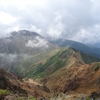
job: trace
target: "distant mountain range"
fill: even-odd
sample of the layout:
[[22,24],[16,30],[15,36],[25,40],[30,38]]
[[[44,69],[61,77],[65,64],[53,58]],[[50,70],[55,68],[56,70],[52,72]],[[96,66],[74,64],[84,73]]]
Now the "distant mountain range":
[[[24,98],[29,99],[31,94],[33,97],[29,100],[84,100],[92,100],[94,97],[99,100],[100,96],[100,48],[90,46],[77,42],[61,38],[57,39],[46,39],[42,36],[35,32],[31,32],[26,30],[21,30],[17,32],[12,32],[9,37],[1,38],[0,39],[0,94],[1,92],[1,88],[4,92],[3,98],[1,94],[0,95],[0,99],[9,98],[13,97],[19,100]],[[5,95],[5,90],[10,93]],[[17,93],[19,97],[16,96]],[[21,95],[23,97],[21,98],[20,97]],[[7,96],[9,97],[4,97]]]
[[36,54],[41,51],[48,49],[49,49],[49,47],[53,44],[51,44],[47,41],[42,36],[35,32],[31,32],[26,30],[21,30],[17,32],[12,32],[9,37],[1,38],[0,39],[0,53],[17,54],[25,53],[26,54],[31,54],[29,55],[33,54]]
[[56,45],[63,47],[71,47],[86,53],[91,55],[96,56],[100,58],[100,48],[95,47],[86,45],[75,41],[65,39],[61,38],[57,39],[49,39],[50,42]]
[[7,70],[14,71],[15,73],[19,72],[24,71],[23,69],[28,67],[35,62],[39,61],[39,60],[44,58],[48,56],[46,55],[48,54],[52,51],[57,49],[58,47],[54,45],[48,41],[43,37],[37,33],[36,32],[32,32],[25,30],[21,30],[17,32],[16,31],[11,33],[9,37],[1,38],[0,39],[0,67],[5,69]]
[[47,59],[46,60],[45,64],[41,59],[41,62],[38,63],[33,65],[30,67],[29,68],[25,73],[25,77],[34,78],[41,78],[52,74],[53,73],[54,73],[60,69],[66,66],[77,64],[81,65],[86,64],[88,64],[94,62],[99,62],[100,60],[100,58],[92,56],[88,54],[86,54],[78,50],[71,48],[63,48],[61,49],[57,52]]
[[100,43],[96,43],[92,44],[86,44],[93,47],[95,47],[100,48]]
[[[44,61],[42,61],[39,63],[34,64],[28,68],[26,72],[25,73],[25,77],[33,79],[35,81],[37,81],[42,84],[46,87],[47,93],[49,90],[49,94],[51,95],[53,99],[48,99],[51,100],[81,100],[81,98],[86,98],[83,100],[87,100],[88,96],[97,93],[98,95],[99,87],[99,82],[100,76],[99,78],[100,72],[100,59],[96,57],[90,56],[92,55],[87,54],[75,49],[69,48],[63,48],[61,49],[53,55]],[[45,95],[45,97],[48,97],[48,95]],[[91,97],[91,100],[92,100],[93,97]],[[97,98],[98,98],[97,94],[96,97]],[[84,96],[83,94],[84,91]],[[43,94],[42,92],[41,94]],[[94,92],[95,91],[97,92]],[[80,95],[77,95],[78,94]]]

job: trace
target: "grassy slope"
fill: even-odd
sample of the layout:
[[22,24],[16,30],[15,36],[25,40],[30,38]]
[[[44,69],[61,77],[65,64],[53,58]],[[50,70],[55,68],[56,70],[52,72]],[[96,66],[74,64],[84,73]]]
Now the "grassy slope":
[[79,59],[83,58],[81,59],[86,63],[96,62],[100,61],[100,59],[96,57],[91,56],[87,54],[86,54],[74,49],[75,50],[71,49],[66,49],[64,48],[62,49],[61,50],[57,52],[56,51],[54,55],[49,58],[50,59],[44,60],[47,62],[42,62],[42,61],[37,64],[35,64],[29,68],[25,74],[26,77],[33,78],[41,78],[45,76],[49,75],[53,73],[66,65],[68,65],[69,58],[71,60],[70,58],[73,54],[73,52],[77,54],[75,55],[80,54],[81,56]]
[[46,51],[41,52],[35,55],[27,55],[26,57],[22,57],[18,58],[18,61],[12,65],[11,71],[15,73],[19,76],[24,76],[24,74],[27,70],[28,68],[34,64],[41,62],[39,61],[44,62],[46,58],[47,59],[49,57],[51,56],[49,55],[52,55],[60,49],[58,48],[53,48],[51,49],[50,49]]
[[72,49],[76,52],[79,52],[84,62],[87,64],[94,62],[99,62],[100,60],[100,58],[92,56],[86,53],[84,53],[75,49]]
[[[41,62],[38,64],[34,65],[30,68],[31,69],[27,71],[26,76],[30,77],[33,78],[31,77],[36,78],[40,78],[45,76],[49,73],[45,72],[47,71],[45,70],[51,67],[51,72],[50,73],[52,73],[59,69],[63,66],[65,65],[66,61],[66,59],[61,59],[60,57],[65,53],[66,53],[67,50],[65,49],[63,49],[59,51],[56,51],[54,55],[48,59],[44,61],[47,61],[44,63],[45,62]],[[53,65],[53,69],[52,67]]]

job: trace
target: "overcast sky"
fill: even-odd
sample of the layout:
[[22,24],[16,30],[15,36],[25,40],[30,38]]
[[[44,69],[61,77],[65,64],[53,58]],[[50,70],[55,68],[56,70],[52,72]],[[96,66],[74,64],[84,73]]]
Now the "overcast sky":
[[44,36],[48,36],[48,35],[56,37],[62,37],[73,40],[85,43],[93,43],[100,42],[100,0],[18,0],[0,0],[0,36],[4,36],[8,34],[13,31],[23,30],[24,29],[37,32],[40,34]]

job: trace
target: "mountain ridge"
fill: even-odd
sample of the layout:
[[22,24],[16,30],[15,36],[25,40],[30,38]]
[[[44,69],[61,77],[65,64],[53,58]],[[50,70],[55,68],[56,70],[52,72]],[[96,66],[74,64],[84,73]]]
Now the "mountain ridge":
[[38,61],[43,58],[47,57],[47,56],[50,52],[50,55],[52,51],[57,49],[60,48],[54,45],[48,41],[42,36],[35,32],[31,32],[26,30],[19,30],[21,31],[14,32],[13,31],[9,37],[1,38],[0,39],[0,67],[6,69],[6,70],[10,70],[17,74],[18,74],[17,72],[23,73],[21,72],[26,71],[23,69],[25,69],[31,65],[33,63]]
[[57,38],[59,39],[56,39],[52,40],[54,39],[49,39],[50,42],[56,45],[63,47],[71,47],[86,53],[91,55],[96,56],[100,58],[100,51],[99,53],[100,49],[100,48],[89,46],[82,43],[80,43],[75,41],[69,40],[62,38]]
[[64,48],[60,50],[55,54],[48,59],[47,60],[45,63],[40,62],[40,63],[35,65],[34,63],[33,68],[31,65],[30,71],[29,69],[26,73],[26,76],[35,78],[39,78],[50,75],[51,74],[63,67],[65,66],[69,66],[70,62],[72,66],[72,64],[78,64],[82,65],[87,63],[88,64],[93,62],[97,62],[100,61],[100,59],[97,57],[96,57],[83,53],[82,52],[72,48]]
[[[27,93],[33,96],[38,100],[46,100],[44,99],[53,100],[72,100],[77,100],[77,99],[81,100],[83,97],[83,91],[85,95],[84,100],[85,100],[91,95],[95,92],[98,94],[99,93],[100,81],[100,63],[99,52],[99,48],[94,48],[77,42],[64,39],[59,39],[54,41],[50,41],[50,42],[46,39],[38,34],[34,32],[32,33],[26,30],[22,30],[17,32],[13,32],[11,36],[9,37],[4,38],[0,38],[0,47],[3,49],[0,49],[0,67],[6,69],[2,71],[0,68],[1,73],[0,74],[1,81],[3,77],[4,78],[3,83],[6,79],[7,84],[8,84],[6,88],[11,92],[11,87],[15,87],[18,91],[16,92],[20,93],[21,90],[23,90],[22,94],[26,93],[25,96],[27,96]],[[23,80],[19,77],[10,72],[13,72],[18,75],[25,79],[23,79]],[[4,86],[1,83],[3,82],[0,82],[0,86]]]

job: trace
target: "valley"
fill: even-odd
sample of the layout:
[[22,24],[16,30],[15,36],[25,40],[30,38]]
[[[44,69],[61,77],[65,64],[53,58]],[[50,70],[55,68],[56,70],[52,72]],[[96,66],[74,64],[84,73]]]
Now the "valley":
[[[100,98],[100,61],[99,52],[99,48],[84,46],[83,47],[84,44],[78,43],[73,41],[71,46],[71,44],[67,41],[63,42],[57,40],[57,42],[49,41],[42,36],[34,32],[32,32],[25,30],[19,30],[21,31],[11,33],[11,36],[3,38],[0,38],[0,92],[0,100],[91,100],[95,100]],[[67,42],[68,44],[70,46],[67,46]],[[93,51],[98,50],[95,52]],[[80,46],[76,46],[79,45],[80,44]]]

